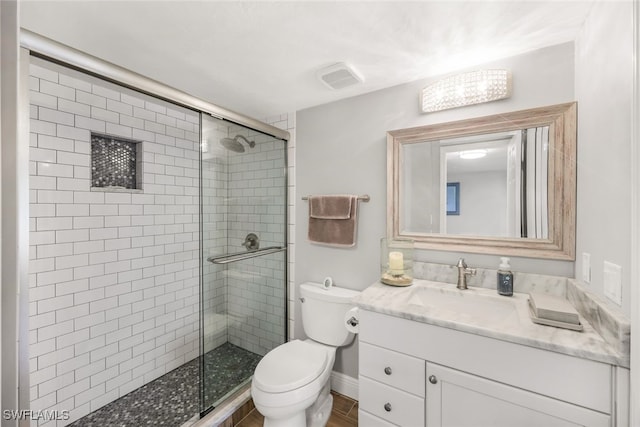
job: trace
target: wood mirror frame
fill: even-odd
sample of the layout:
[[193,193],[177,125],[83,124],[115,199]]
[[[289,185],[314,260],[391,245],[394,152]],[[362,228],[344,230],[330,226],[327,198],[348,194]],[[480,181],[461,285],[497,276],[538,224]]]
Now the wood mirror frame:
[[[569,103],[463,120],[391,131],[387,132],[387,236],[393,238],[409,238],[414,240],[416,248],[449,251],[518,256],[549,259],[575,260],[576,196],[576,102]],[[548,169],[548,239],[492,237],[404,232],[400,230],[400,176],[402,165],[400,151],[401,145],[433,140],[529,128],[540,126],[550,126]]]

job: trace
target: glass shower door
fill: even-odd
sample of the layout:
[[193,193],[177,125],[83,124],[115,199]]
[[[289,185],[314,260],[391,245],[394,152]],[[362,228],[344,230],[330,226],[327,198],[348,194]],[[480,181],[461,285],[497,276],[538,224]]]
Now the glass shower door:
[[202,115],[201,190],[201,301],[200,324],[201,353],[200,368],[201,413],[207,412],[249,383],[255,367],[263,355],[286,340],[286,270],[287,262],[286,239],[286,193],[287,189],[286,166],[286,142],[236,124]]

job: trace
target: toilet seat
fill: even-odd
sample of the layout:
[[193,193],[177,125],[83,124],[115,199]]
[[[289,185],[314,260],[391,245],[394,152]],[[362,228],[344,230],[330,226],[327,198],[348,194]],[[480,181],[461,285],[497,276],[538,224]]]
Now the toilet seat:
[[300,388],[314,381],[322,374],[326,367],[329,359],[326,348],[303,341],[293,340],[277,347],[265,355],[256,367],[253,378],[254,386],[267,393],[282,393]]

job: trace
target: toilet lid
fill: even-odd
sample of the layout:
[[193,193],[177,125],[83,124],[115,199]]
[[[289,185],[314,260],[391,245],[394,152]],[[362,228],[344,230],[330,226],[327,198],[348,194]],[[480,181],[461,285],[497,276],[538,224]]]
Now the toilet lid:
[[327,352],[324,348],[298,340],[293,340],[277,347],[265,355],[256,367],[253,378],[255,385],[260,389],[267,392],[285,392],[301,387],[315,380],[322,372],[326,366],[327,360]]

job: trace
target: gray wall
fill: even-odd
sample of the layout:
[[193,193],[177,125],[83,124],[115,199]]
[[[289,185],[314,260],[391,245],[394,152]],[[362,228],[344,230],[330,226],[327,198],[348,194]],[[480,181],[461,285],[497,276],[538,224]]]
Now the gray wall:
[[582,280],[582,256],[584,252],[591,254],[591,283],[588,288],[599,294],[603,294],[603,263],[608,260],[622,267],[622,308],[625,315],[630,316],[630,274],[631,262],[638,262],[630,259],[631,247],[630,227],[631,223],[631,136],[632,124],[631,111],[633,88],[633,23],[632,2],[608,2],[595,5],[576,42],[576,65],[575,80],[578,105],[578,144],[577,242],[575,277]]
[[[418,100],[420,89],[434,79],[418,81],[303,110],[297,113],[296,186],[296,251],[295,278],[296,286],[306,281],[320,281],[326,276],[332,276],[336,285],[354,289],[363,289],[379,279],[379,241],[386,233],[386,132],[390,130],[462,119],[574,101],[574,44],[568,43],[485,64],[489,67],[500,67],[513,70],[513,96],[509,99],[486,104],[428,114],[420,113]],[[360,204],[358,241],[354,248],[344,249],[332,248],[309,244],[306,238],[308,220],[306,203],[300,201],[301,195],[343,193],[370,194],[371,202]],[[430,251],[418,251],[418,260],[453,264],[463,254],[470,266],[496,268],[499,263],[499,256]],[[573,262],[564,262],[514,258],[511,264],[516,271],[573,276]],[[338,351],[334,370],[357,378],[357,345],[352,345]],[[296,337],[304,336],[300,322],[296,322]],[[298,303],[296,318],[300,318]]]
[[448,234],[492,236],[507,236],[507,176],[506,171],[485,171],[474,173],[448,174],[447,182],[460,182],[460,215],[447,215],[446,222],[446,229]]

